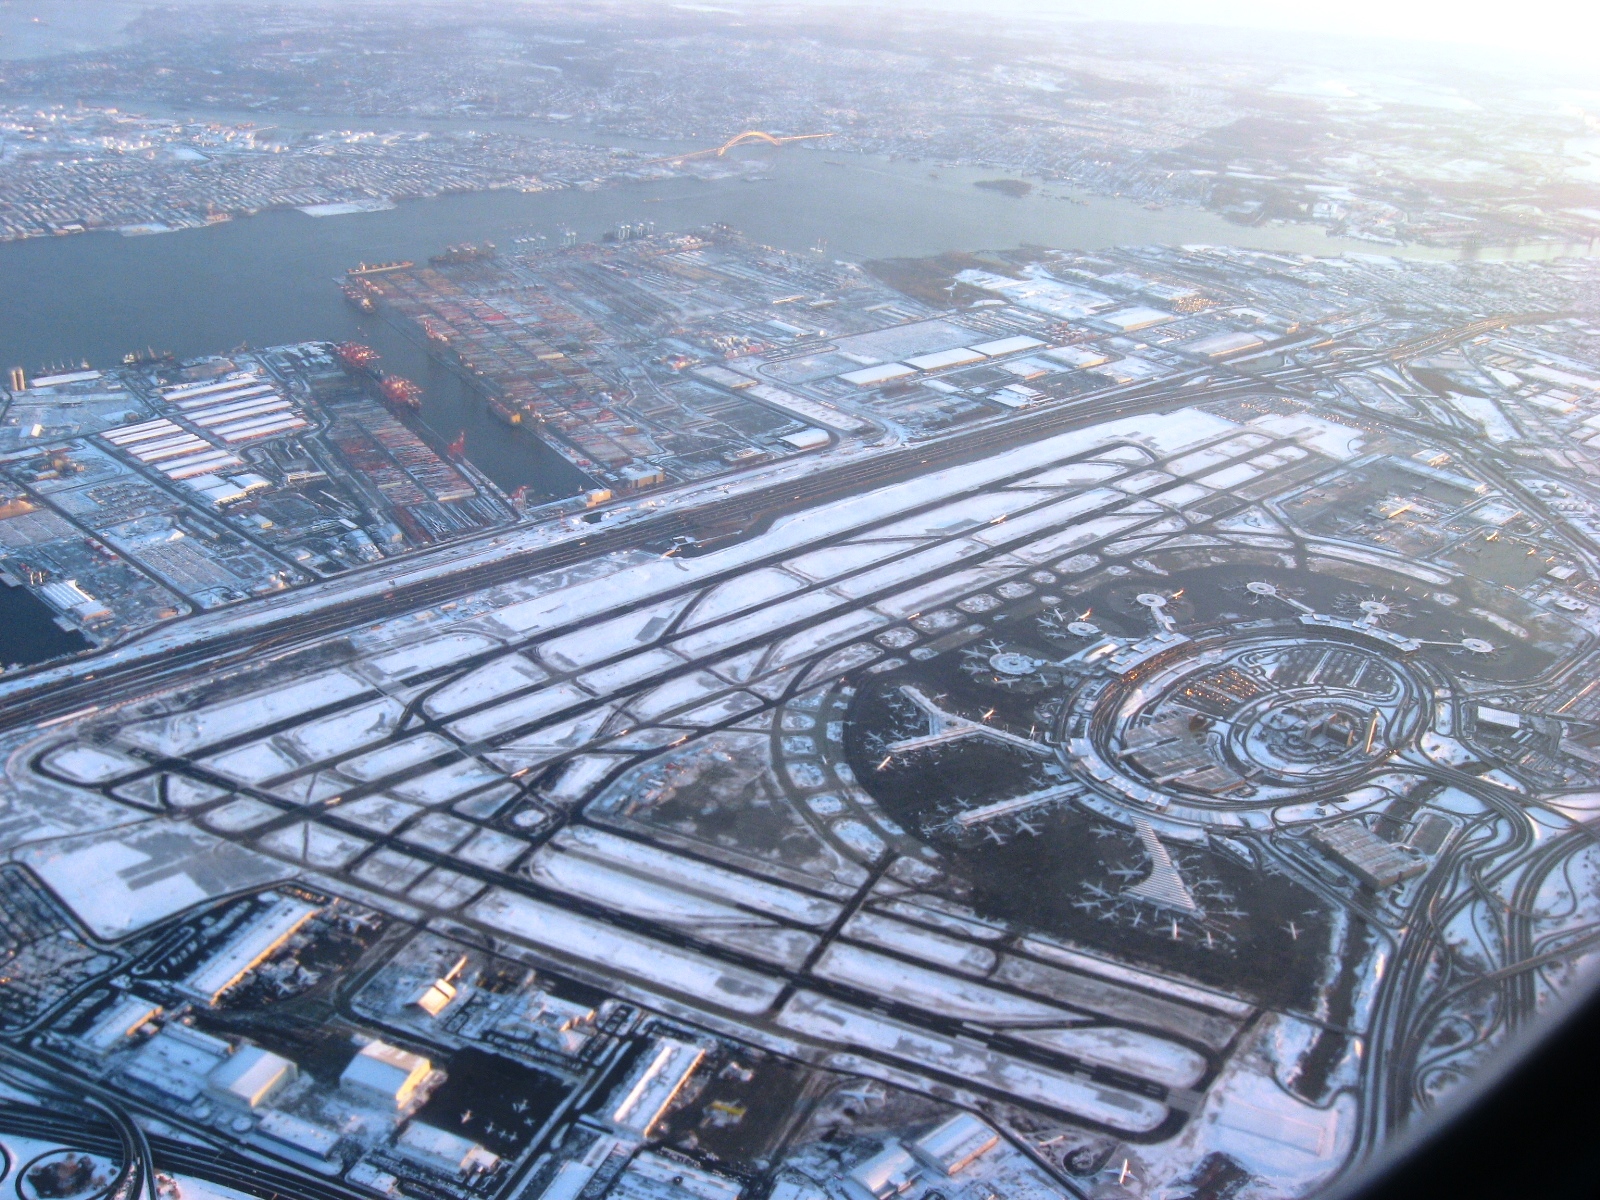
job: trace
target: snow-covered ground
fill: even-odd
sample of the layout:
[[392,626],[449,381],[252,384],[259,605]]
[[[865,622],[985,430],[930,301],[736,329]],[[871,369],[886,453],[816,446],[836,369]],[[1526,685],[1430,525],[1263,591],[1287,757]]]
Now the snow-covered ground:
[[825,926],[836,920],[841,907],[835,902],[715,866],[652,845],[631,840],[592,827],[572,826],[559,833],[551,843],[573,856],[581,855],[628,868],[648,877],[669,880],[680,887],[706,895],[727,897],[740,905],[813,926]]
[[996,1088],[1005,1093],[1130,1133],[1149,1133],[1167,1118],[1167,1105],[1142,1095],[1091,1082],[1081,1076],[1042,1067],[812,993],[799,992],[785,1006],[777,1021],[784,1027],[818,1039],[877,1052],[908,1064]]
[[[1190,486],[1152,464],[1241,434],[1239,425],[1200,412],[1108,422],[784,516],[761,534],[693,559],[620,551],[350,630],[341,665],[286,679],[290,666],[230,677],[209,702],[187,707],[178,692],[145,697],[130,718],[96,711],[91,739],[70,719],[13,750],[14,812],[45,838],[21,854],[95,928],[124,933],[229,891],[294,877],[412,918],[423,905],[648,1001],[814,1056],[875,1054],[881,1070],[956,1076],[1137,1134],[1169,1119],[1164,1102],[1083,1078],[1084,1066],[1107,1066],[1176,1089],[1194,1085],[1209,1061],[1192,1046],[1223,1052],[1251,1007],[1213,993],[1042,944],[1001,946],[1002,930],[918,903],[861,907],[841,932],[832,927],[875,875],[915,878],[904,835],[824,749],[842,738],[842,712],[817,708],[840,677],[918,641],[920,626],[874,641],[896,622],[943,616],[949,629],[1038,587],[1024,577],[1143,524],[1145,536],[1181,519],[1118,484],[1143,471],[1153,489]],[[121,805],[88,789],[134,776],[158,755],[173,816]],[[892,1020],[818,997],[783,1004],[806,974],[924,1015]],[[1030,1055],[982,1048],[929,1029],[953,1018],[1032,1040]],[[543,847],[530,840],[567,812],[613,827],[571,824]],[[231,798],[185,773],[197,762],[244,793]],[[27,748],[47,751],[55,779],[33,775]],[[747,818],[773,837],[770,847],[740,841]],[[668,827],[648,814],[681,796]],[[791,721],[774,729],[771,705],[781,701]],[[308,591],[282,603],[320,605]],[[576,914],[559,897],[597,906]],[[84,882],[111,872],[115,887]]]
[[555,954],[603,964],[613,970],[733,1012],[754,1014],[769,1011],[783,988],[779,980],[722,963],[514,893],[497,890],[470,906],[466,915],[487,928],[542,947]]

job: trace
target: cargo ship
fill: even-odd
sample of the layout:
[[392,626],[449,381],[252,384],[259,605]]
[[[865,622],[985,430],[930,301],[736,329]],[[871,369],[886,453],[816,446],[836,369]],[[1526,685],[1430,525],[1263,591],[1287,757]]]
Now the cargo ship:
[[346,302],[364,313],[373,313],[376,309],[376,305],[373,299],[362,286],[353,282],[347,282],[340,285],[340,290]]
[[380,356],[372,347],[360,343],[346,342],[335,345],[335,354],[348,371],[376,384],[380,398],[392,407],[413,410],[420,410],[423,392],[419,386],[406,378],[381,371],[377,366]]
[[379,382],[380,392],[385,402],[393,406],[406,408],[414,411],[420,409],[423,394],[421,388],[413,382],[402,377],[390,374],[383,374]]
[[171,350],[156,351],[148,346],[145,350],[137,350],[124,355],[122,360],[125,365],[136,366],[148,363],[170,363],[175,361],[175,355]]
[[448,246],[443,252],[429,257],[429,263],[433,266],[456,265],[492,259],[497,256],[497,247],[494,242],[486,241],[482,243],[465,243]]
[[523,424],[523,414],[520,409],[504,401],[497,399],[490,399],[487,404],[489,413],[498,420],[508,425],[517,426]]
[[347,276],[354,278],[407,269],[416,265],[412,260],[398,260],[390,262],[371,264],[363,262],[354,267],[347,270]]
[[367,372],[377,361],[379,357],[376,351],[367,345],[351,342],[336,344],[335,351],[344,366]]

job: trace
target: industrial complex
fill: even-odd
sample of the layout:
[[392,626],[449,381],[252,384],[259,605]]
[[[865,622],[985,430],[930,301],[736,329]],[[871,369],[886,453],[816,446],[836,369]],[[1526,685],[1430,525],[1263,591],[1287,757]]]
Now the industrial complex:
[[473,383],[475,400],[560,451],[594,486],[565,502],[525,510],[426,429],[361,348],[320,344],[18,380],[3,419],[6,575],[102,647],[5,674],[4,938],[15,986],[0,993],[1,1064],[100,1107],[0,1105],[7,1146],[65,1146],[38,1181],[114,1171],[121,1138],[147,1138],[152,1164],[254,1193],[503,1200],[806,1200],[1303,1195],[1363,1159],[1570,988],[1592,945],[1600,716],[1593,666],[1600,613],[1600,275],[1589,262],[1421,264],[1199,248],[966,255],[869,269],[755,245],[726,230],[633,231],[608,243],[505,252],[460,246],[433,265],[353,273],[343,285]]
[[516,516],[512,501],[470,465],[435,443],[404,404],[414,386],[378,373],[362,349],[311,344],[179,363],[167,360],[106,371],[89,369],[13,379],[0,430],[0,584],[32,591],[48,605],[56,622],[96,645],[172,618],[280,591],[423,546],[502,525]]

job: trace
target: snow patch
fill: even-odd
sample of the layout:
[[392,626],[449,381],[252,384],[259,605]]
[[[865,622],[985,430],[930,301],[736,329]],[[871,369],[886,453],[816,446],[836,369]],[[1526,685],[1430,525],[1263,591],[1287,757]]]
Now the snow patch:
[[198,760],[200,764],[239,782],[258,785],[269,779],[296,769],[299,764],[285,751],[268,740],[249,744],[223,753]]
[[498,647],[500,643],[495,639],[479,633],[459,632],[420,642],[367,659],[365,665],[391,680],[403,679]]
[[664,849],[587,826],[570,826],[556,835],[552,842],[572,854],[617,864],[653,878],[669,880],[685,888],[711,895],[734,898],[741,905],[775,916],[814,926],[824,926],[836,919],[841,908],[836,902],[809,895],[759,878],[702,862]]
[[369,782],[385,778],[450,751],[456,747],[446,739],[434,733],[423,733],[408,739],[390,744],[357,756],[338,764],[338,771],[357,780]]
[[548,673],[519,655],[512,654],[490,662],[440,688],[425,701],[423,707],[431,716],[444,717],[489,702],[511,693],[524,690],[549,678]]
[[1090,1028],[1018,1031],[1013,1035],[1024,1041],[1070,1055],[1082,1061],[1112,1068],[1174,1088],[1191,1088],[1204,1074],[1207,1064],[1203,1056],[1182,1045],[1141,1032],[1116,1026]]
[[512,700],[452,723],[450,730],[465,741],[478,741],[495,736],[522,725],[530,724],[590,699],[588,694],[573,684],[558,684]]
[[728,685],[720,678],[705,671],[697,671],[662,684],[632,701],[628,709],[643,721],[653,721],[664,714],[727,690]]
[[369,690],[369,684],[340,669],[309,677],[287,685],[255,693],[233,701],[126,727],[118,735],[132,744],[175,757],[183,757],[200,748],[349,699]]
[[404,706],[392,698],[381,697],[372,701],[313,721],[282,734],[285,741],[303,754],[307,762],[316,763],[328,760],[388,736],[397,726],[404,713]]
[[1091,1082],[1083,1078],[1016,1060],[1008,1056],[807,992],[801,992],[792,997],[776,1019],[781,1026],[823,1041],[862,1048],[946,1076],[978,1083],[1019,1098],[1126,1132],[1143,1133],[1156,1129],[1167,1117],[1167,1107],[1155,1100]]
[[717,963],[698,954],[521,896],[496,889],[465,910],[471,919],[511,937],[565,957],[591,963],[608,974],[620,972],[677,993],[697,1003],[707,1003],[752,1016],[769,1010],[782,990],[781,981],[741,968]]
[[948,1018],[968,1020],[996,1028],[1012,1025],[1058,1025],[1071,1020],[1074,1014],[1054,1006],[1028,999],[843,943],[835,943],[829,947],[814,968],[815,975]]
[[418,777],[392,786],[389,790],[393,795],[431,806],[447,802],[465,793],[503,779],[500,773],[470,758],[461,760]]
[[721,618],[739,613],[758,605],[792,593],[803,585],[791,575],[775,567],[766,567],[742,574],[715,587],[704,594],[684,625],[685,630],[699,628]]
[[197,829],[170,821],[153,821],[137,827],[63,839],[17,850],[15,859],[32,869],[93,934],[106,939],[121,938],[198,904],[226,895],[265,886],[293,874],[290,868]]
[[[577,670],[635,647],[655,641],[693,597],[677,597],[601,622],[543,643],[537,651],[542,659],[562,670]],[[575,611],[572,616],[583,615]]]
[[144,769],[147,763],[109,747],[99,747],[73,742],[54,749],[42,759],[41,765],[55,774],[76,783],[91,785],[102,784]]
[[606,695],[635,685],[655,676],[683,666],[685,661],[673,651],[663,648],[655,648],[638,653],[613,664],[593,670],[578,677],[578,683],[597,695]]
[[779,669],[811,657],[841,643],[850,641],[890,623],[887,618],[869,609],[863,609],[846,613],[808,628],[778,643],[773,649],[766,665],[769,670]]

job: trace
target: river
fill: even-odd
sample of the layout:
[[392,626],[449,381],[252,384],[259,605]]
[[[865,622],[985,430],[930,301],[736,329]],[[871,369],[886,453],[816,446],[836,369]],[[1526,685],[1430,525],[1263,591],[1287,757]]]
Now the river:
[[[800,251],[821,243],[835,256],[854,260],[1034,244],[1088,249],[1126,243],[1229,243],[1312,253],[1371,252],[1371,244],[1331,238],[1312,226],[1239,227],[1205,211],[1181,207],[1154,211],[1131,201],[1091,197],[1069,200],[1060,185],[1043,185],[1020,199],[972,186],[995,172],[811,150],[764,151],[770,175],[757,181],[679,178],[586,191],[466,193],[404,203],[389,211],[317,218],[286,209],[193,230],[135,238],[103,233],[0,243],[0,368],[21,365],[32,371],[62,363],[116,364],[127,352],[149,348],[181,356],[312,339],[365,341],[383,353],[385,367],[414,378],[425,387],[424,419],[447,442],[465,431],[468,456],[505,489],[527,485],[530,496],[571,493],[577,478],[562,460],[526,434],[511,436],[443,369],[382,322],[355,312],[342,301],[334,280],[357,261],[418,260],[453,242],[493,239],[505,247],[516,236],[571,227],[589,241],[619,222],[652,219],[662,231],[724,222],[761,241]],[[1408,256],[1441,259],[1446,253],[1408,247]]]
[[[1042,185],[1020,199],[972,186],[995,172],[793,148],[763,152],[770,174],[757,180],[680,178],[585,191],[467,193],[402,203],[395,210],[318,218],[285,209],[193,230],[135,238],[103,233],[0,243],[0,367],[19,365],[33,371],[64,363],[116,364],[129,351],[151,348],[181,356],[312,339],[366,341],[381,351],[387,368],[414,378],[425,387],[424,419],[446,442],[465,432],[468,457],[507,490],[525,485],[532,497],[571,493],[577,478],[561,459],[525,434],[513,436],[407,338],[344,305],[334,280],[357,261],[424,260],[448,243],[492,239],[504,246],[520,235],[572,228],[589,241],[619,222],[652,219],[662,231],[724,222],[761,241],[799,251],[821,244],[834,256],[855,260],[1034,244],[1087,249],[1130,243],[1227,243],[1311,253],[1372,252],[1371,244],[1328,237],[1317,227],[1285,224],[1248,229],[1196,208],[1153,210],[1124,199],[1068,196],[1060,185]],[[1409,258],[1450,258],[1444,251],[1406,247]]]

